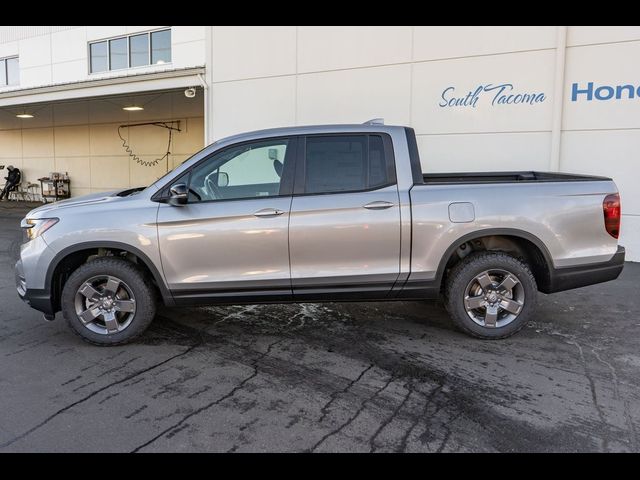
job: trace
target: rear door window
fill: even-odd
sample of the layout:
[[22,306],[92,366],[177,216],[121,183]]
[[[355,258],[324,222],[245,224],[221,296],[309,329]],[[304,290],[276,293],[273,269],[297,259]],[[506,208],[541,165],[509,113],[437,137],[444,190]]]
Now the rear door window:
[[385,186],[396,182],[392,172],[392,159],[386,158],[384,141],[381,135],[362,135],[346,135],[308,136],[306,140],[304,178],[304,193],[311,194],[350,192],[363,191]]

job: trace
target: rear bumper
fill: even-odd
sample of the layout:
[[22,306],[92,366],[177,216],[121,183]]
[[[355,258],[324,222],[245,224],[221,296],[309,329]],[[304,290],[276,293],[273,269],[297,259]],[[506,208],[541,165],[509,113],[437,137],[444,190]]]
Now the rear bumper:
[[549,283],[540,289],[543,293],[553,293],[609,281],[618,278],[624,267],[625,251],[624,247],[618,245],[618,250],[608,262],[555,269],[551,269]]

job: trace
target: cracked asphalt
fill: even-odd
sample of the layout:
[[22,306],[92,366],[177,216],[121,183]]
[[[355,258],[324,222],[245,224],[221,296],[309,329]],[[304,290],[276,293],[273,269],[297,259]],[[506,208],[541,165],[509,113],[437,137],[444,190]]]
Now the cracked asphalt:
[[113,452],[193,451],[438,452],[639,451],[640,405],[640,264],[628,263],[618,281],[548,296],[541,295],[536,320],[512,339],[489,342],[470,338],[452,329],[443,307],[435,302],[308,304],[162,309],[148,332],[132,345],[102,349],[85,344],[67,329],[61,316],[49,324],[19,300],[14,290],[13,267],[21,239],[18,223],[27,209],[0,205],[0,452],[48,451]]

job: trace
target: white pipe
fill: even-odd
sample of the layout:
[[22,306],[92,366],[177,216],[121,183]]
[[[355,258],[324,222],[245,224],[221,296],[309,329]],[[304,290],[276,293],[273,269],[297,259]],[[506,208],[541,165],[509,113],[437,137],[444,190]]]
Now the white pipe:
[[549,167],[551,171],[560,171],[560,154],[562,127],[564,86],[565,63],[567,26],[558,26],[557,31],[556,61],[555,65],[554,96],[551,138],[551,151]]
[[206,146],[210,143],[209,136],[209,125],[210,119],[208,114],[209,108],[209,86],[202,73],[197,75],[202,85],[203,89],[203,104],[204,120],[204,136],[203,140],[204,142],[204,146]]
[[213,93],[210,87],[213,82],[213,43],[213,27],[208,25],[205,29],[205,74],[209,81],[203,79],[204,89],[204,146],[208,145],[213,142],[213,119],[211,118],[213,113]]

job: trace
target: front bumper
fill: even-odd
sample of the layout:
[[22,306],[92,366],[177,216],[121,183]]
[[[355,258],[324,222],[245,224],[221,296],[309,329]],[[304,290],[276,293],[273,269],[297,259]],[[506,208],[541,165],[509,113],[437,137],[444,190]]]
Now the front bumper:
[[609,281],[618,278],[624,267],[625,251],[624,247],[618,246],[617,251],[609,261],[600,263],[553,269],[550,272],[549,284],[540,289],[544,293],[553,293]]
[[18,260],[15,266],[15,275],[16,287],[19,297],[26,303],[33,308],[48,315],[53,315],[55,314],[50,291],[45,289],[27,289],[26,284],[22,260]]

